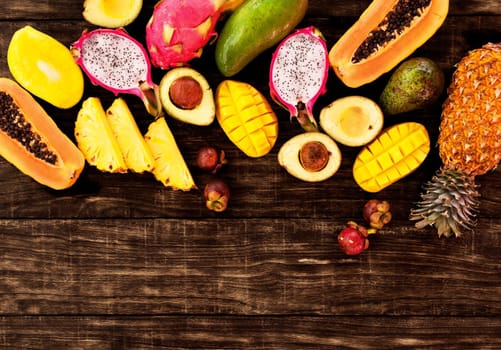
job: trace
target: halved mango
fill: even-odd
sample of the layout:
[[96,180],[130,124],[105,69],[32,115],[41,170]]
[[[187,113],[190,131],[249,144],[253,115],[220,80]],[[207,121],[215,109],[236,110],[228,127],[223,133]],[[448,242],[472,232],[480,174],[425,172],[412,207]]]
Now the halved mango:
[[83,74],[73,58],[69,49],[56,39],[28,25],[16,31],[12,37],[8,48],[7,57],[8,66],[12,75],[17,82],[32,94],[59,108],[66,109],[75,106],[83,97],[84,83]]
[[249,157],[261,157],[267,154],[273,148],[278,136],[278,120],[268,101],[259,91],[249,84],[242,82],[230,80],[225,80],[219,84],[216,93],[216,116],[220,125],[230,140]]
[[430,150],[430,140],[429,135],[426,129],[422,124],[414,122],[404,122],[388,128],[381,133],[376,139],[362,149],[355,160],[353,167],[353,175],[354,179],[361,188],[368,192],[378,192],[406,176],[418,168],[426,158]]

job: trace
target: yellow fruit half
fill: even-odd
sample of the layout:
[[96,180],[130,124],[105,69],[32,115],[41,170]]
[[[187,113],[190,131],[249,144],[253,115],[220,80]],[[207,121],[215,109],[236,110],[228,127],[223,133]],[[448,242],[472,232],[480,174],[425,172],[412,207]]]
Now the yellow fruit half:
[[216,117],[221,127],[232,142],[249,157],[260,157],[266,155],[273,147],[278,136],[278,120],[270,105],[264,96],[250,84],[230,80],[226,80],[220,83],[216,91]]
[[125,162],[118,143],[114,136],[113,131],[108,121],[100,100],[96,97],[88,97],[83,103],[76,120],[74,133],[79,148],[89,164],[104,172],[123,173],[127,171],[127,166]]
[[340,150],[334,140],[326,134],[318,132],[304,132],[293,137],[283,144],[278,153],[278,162],[289,174],[301,180],[309,182],[318,182],[326,180],[334,175],[340,167],[342,158]]
[[114,135],[119,145],[126,164],[129,170],[139,173],[147,171],[152,171],[154,167],[155,161],[150,149],[146,143],[126,102],[121,98],[117,98],[107,110],[106,114]]
[[138,16],[142,8],[143,2],[142,0],[85,0],[83,6],[84,7],[83,16],[87,21],[95,25],[108,28],[116,28],[123,27],[133,22]]
[[179,149],[172,133],[164,117],[160,117],[151,123],[145,136],[145,140],[151,150],[155,160],[155,167],[152,172],[156,179],[161,182],[166,186],[177,190],[188,191],[197,188],[195,184],[189,169]]
[[378,105],[370,99],[362,96],[347,96],[336,100],[321,110],[320,115],[320,125],[323,130],[336,141],[342,144],[353,147],[365,145],[370,142],[381,132],[384,121],[383,113]]
[[364,190],[368,192],[378,192],[406,176],[418,168],[425,159],[429,152],[430,148],[430,141],[428,133],[426,129],[422,124],[414,122],[405,122],[393,126],[382,132],[376,139],[361,150],[356,159],[353,166],[353,176],[358,185]]
[[7,60],[10,71],[15,80],[27,90],[38,97],[59,108],[65,109],[73,107],[82,99],[84,87],[84,80],[82,72],[72,56],[69,49],[56,39],[30,26],[25,26],[15,32],[11,39],[7,53]]

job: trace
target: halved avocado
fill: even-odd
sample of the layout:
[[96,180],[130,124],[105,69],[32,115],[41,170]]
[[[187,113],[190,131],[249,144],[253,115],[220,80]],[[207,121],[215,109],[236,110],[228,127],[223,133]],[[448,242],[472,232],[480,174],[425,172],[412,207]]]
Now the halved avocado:
[[164,108],[171,117],[186,123],[201,126],[206,126],[211,124],[215,118],[215,103],[212,89],[203,75],[190,67],[178,67],[170,70],[165,74],[160,83],[160,97]]
[[84,9],[82,15],[88,22],[98,26],[109,28],[115,28],[124,27],[134,21],[138,16],[142,8],[143,2],[142,0],[85,0],[83,4]]
[[344,145],[354,147],[365,145],[371,141],[381,132],[384,121],[383,113],[378,104],[366,97],[353,95],[337,99],[321,110],[320,117],[320,125],[323,130],[336,141]]
[[278,162],[289,174],[301,180],[309,182],[318,182],[326,180],[335,174],[339,168],[342,159],[340,150],[334,140],[326,134],[319,132],[306,132],[295,136],[284,143],[280,149],[278,155]]

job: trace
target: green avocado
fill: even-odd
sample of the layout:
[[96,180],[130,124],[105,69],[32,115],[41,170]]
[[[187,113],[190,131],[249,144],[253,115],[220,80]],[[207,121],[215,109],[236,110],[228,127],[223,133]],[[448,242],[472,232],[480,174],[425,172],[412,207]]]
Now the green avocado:
[[235,75],[260,54],[275,45],[293,30],[305,16],[308,6],[308,0],[247,0],[242,4],[230,16],[224,25],[216,42],[215,55],[215,61],[220,72],[227,77]]
[[444,90],[444,76],[443,72],[435,62],[427,58],[421,57],[415,57],[403,62],[394,72],[391,76],[380,97],[379,102],[380,106],[385,114],[389,115],[393,115],[425,108],[436,102]]

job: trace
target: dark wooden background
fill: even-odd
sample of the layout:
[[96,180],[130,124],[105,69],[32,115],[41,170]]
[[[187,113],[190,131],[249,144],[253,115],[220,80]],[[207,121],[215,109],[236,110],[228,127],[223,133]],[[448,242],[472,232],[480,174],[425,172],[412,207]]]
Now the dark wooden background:
[[[352,180],[351,166],[359,148],[341,147],[343,160],[337,175],[322,183],[304,183],[289,176],[276,161],[279,146],[302,129],[288,121],[288,113],[273,104],[280,121],[280,134],[275,148],[263,158],[249,159],[228,140],[216,122],[208,127],[197,127],[167,120],[200,188],[210,178],[193,167],[198,148],[209,143],[225,149],[230,162],[221,173],[233,187],[229,210],[218,215],[205,209],[200,191],[176,192],[164,187],[149,174],[103,174],[88,165],[75,187],[59,193],[43,187],[0,159],[0,349],[196,349],[501,349],[501,215],[501,173],[499,169],[478,178],[482,199],[476,230],[456,239],[439,239],[431,228],[417,230],[407,218],[421,191],[422,184],[430,178],[440,164],[435,146],[422,166],[405,179],[376,194],[364,193]],[[444,70],[449,81],[455,63],[470,50],[490,41],[501,41],[501,3],[497,0],[452,0],[446,22],[430,40],[413,54],[435,59]],[[3,0],[0,4],[0,76],[10,76],[5,57],[10,38],[16,30],[29,23],[69,46],[85,28],[94,28],[81,18],[82,0],[21,1]],[[390,200],[395,218],[378,236],[372,237],[370,249],[357,257],[345,256],[337,246],[336,235],[347,220],[361,220],[361,207],[370,197]],[[370,0],[348,1],[311,0],[308,14],[300,26],[315,25],[323,32],[330,48],[369,4]],[[327,94],[318,100],[315,113],[334,99],[351,94],[359,94],[376,99],[389,76],[355,90],[344,87],[331,71]],[[271,50],[262,54],[235,79],[249,82],[269,97],[267,82]],[[440,104],[426,110],[386,118],[386,125],[414,119],[426,125],[434,146],[437,138]],[[214,89],[222,79],[215,67],[212,46],[192,65],[206,76]],[[65,133],[72,136],[79,105],[67,111],[59,110],[41,102]],[[144,43],[144,27],[151,14],[155,2],[146,0],[140,16],[127,30]],[[136,97],[125,96],[143,132],[151,120]],[[87,82],[85,96],[99,96],[107,107],[114,95]],[[154,80],[159,82],[164,72],[154,70]]]

